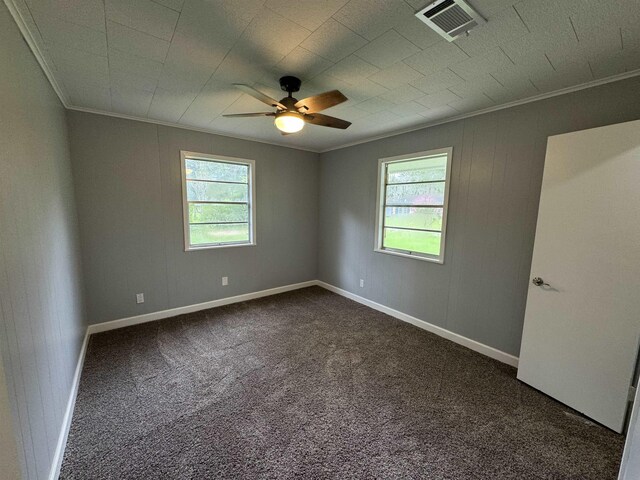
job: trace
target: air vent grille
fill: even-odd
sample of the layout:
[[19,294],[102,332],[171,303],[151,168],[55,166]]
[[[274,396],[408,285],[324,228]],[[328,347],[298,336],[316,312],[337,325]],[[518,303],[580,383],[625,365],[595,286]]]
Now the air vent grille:
[[445,0],[439,4],[428,10],[425,14],[427,17],[431,17],[439,13],[443,10],[455,4],[453,0]]
[[431,18],[431,21],[447,32],[453,31],[461,26],[466,24],[473,20],[467,13],[456,5],[446,10],[441,14]]
[[482,16],[477,12],[464,0],[438,0],[416,13],[416,16],[439,34],[449,41],[453,41],[473,28],[486,22]]

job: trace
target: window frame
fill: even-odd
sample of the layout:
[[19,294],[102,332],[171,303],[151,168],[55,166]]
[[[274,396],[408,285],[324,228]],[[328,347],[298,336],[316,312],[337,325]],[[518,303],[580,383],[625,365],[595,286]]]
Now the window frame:
[[[453,147],[436,149],[391,157],[380,158],[378,162],[378,173],[376,199],[376,208],[375,239],[374,252],[416,259],[440,264],[444,264],[445,249],[446,241],[446,233],[449,199],[451,168],[453,156]],[[387,180],[387,170],[386,166],[389,164],[417,160],[427,157],[444,155],[443,154],[447,155],[446,175],[444,180],[445,186],[443,198],[443,214],[440,245],[440,254],[437,256],[424,253],[383,247],[384,221],[384,215]]]
[[[184,252],[213,249],[235,247],[244,247],[257,245],[256,238],[256,204],[255,183],[255,161],[250,159],[246,159],[221,155],[210,154],[181,150],[180,155],[181,162],[180,166],[181,170],[182,203],[183,219]],[[198,245],[191,245],[190,241],[189,202],[187,196],[187,185],[186,160],[188,159],[245,165],[249,167],[248,184],[248,191],[249,195],[247,204],[249,212],[249,242],[217,243]]]

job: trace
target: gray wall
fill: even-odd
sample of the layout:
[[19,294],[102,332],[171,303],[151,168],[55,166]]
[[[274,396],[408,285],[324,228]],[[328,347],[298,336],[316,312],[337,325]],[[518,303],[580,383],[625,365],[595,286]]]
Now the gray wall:
[[7,386],[2,363],[2,356],[0,356],[0,477],[4,480],[17,480],[21,478],[20,460],[17,449],[16,438],[14,431],[14,422],[11,405],[9,397],[10,395]]
[[[18,451],[25,478],[42,479],[47,477],[60,431],[85,328],[81,302],[79,253],[65,111],[20,34],[4,3],[0,3],[0,316],[0,350],[11,408]],[[0,429],[8,429],[12,425],[1,423]]]
[[[547,136],[640,118],[640,78],[635,78],[508,109],[321,154],[319,244],[319,278],[326,282],[516,356],[519,352]],[[377,163],[379,158],[450,146],[454,147],[448,220],[445,263],[441,265],[374,252]],[[364,288],[359,287],[360,277],[366,282]]]
[[[318,155],[303,151],[158,125],[71,111],[68,115],[76,193],[78,205],[89,322],[95,323],[208,301],[314,279],[317,275]],[[257,246],[227,248],[185,252],[183,238],[180,149],[256,160],[256,180]],[[135,293],[145,293],[145,304],[135,304]],[[221,276],[229,276],[229,286],[221,286]]]

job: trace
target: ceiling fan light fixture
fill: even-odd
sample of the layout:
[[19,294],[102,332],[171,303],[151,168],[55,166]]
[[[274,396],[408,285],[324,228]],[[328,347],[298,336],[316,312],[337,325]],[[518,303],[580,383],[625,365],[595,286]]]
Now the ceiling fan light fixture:
[[288,92],[288,96],[279,101],[246,84],[233,84],[240,90],[265,104],[276,108],[276,112],[261,112],[230,114],[224,114],[223,117],[275,117],[274,125],[285,135],[298,132],[304,128],[306,122],[314,125],[345,130],[350,126],[351,122],[319,113],[317,113],[342,103],[348,100],[340,91],[336,90],[326,92],[298,100],[292,96],[292,92],[299,91],[301,82],[297,77],[285,76],[280,79],[281,89]]
[[285,133],[295,133],[301,131],[303,128],[305,123],[303,118],[301,114],[294,112],[287,111],[289,112],[285,112],[277,114],[274,122],[276,127],[281,131]]

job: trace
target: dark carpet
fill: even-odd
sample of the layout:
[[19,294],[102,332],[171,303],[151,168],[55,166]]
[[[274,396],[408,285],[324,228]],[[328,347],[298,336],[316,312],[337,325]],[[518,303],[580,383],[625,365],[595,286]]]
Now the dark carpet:
[[315,287],[95,335],[90,340],[61,475],[61,479],[255,479],[266,478],[345,479],[350,478],[405,479],[615,479],[623,446],[623,437],[590,422],[559,403],[517,381],[515,369],[320,288]]

